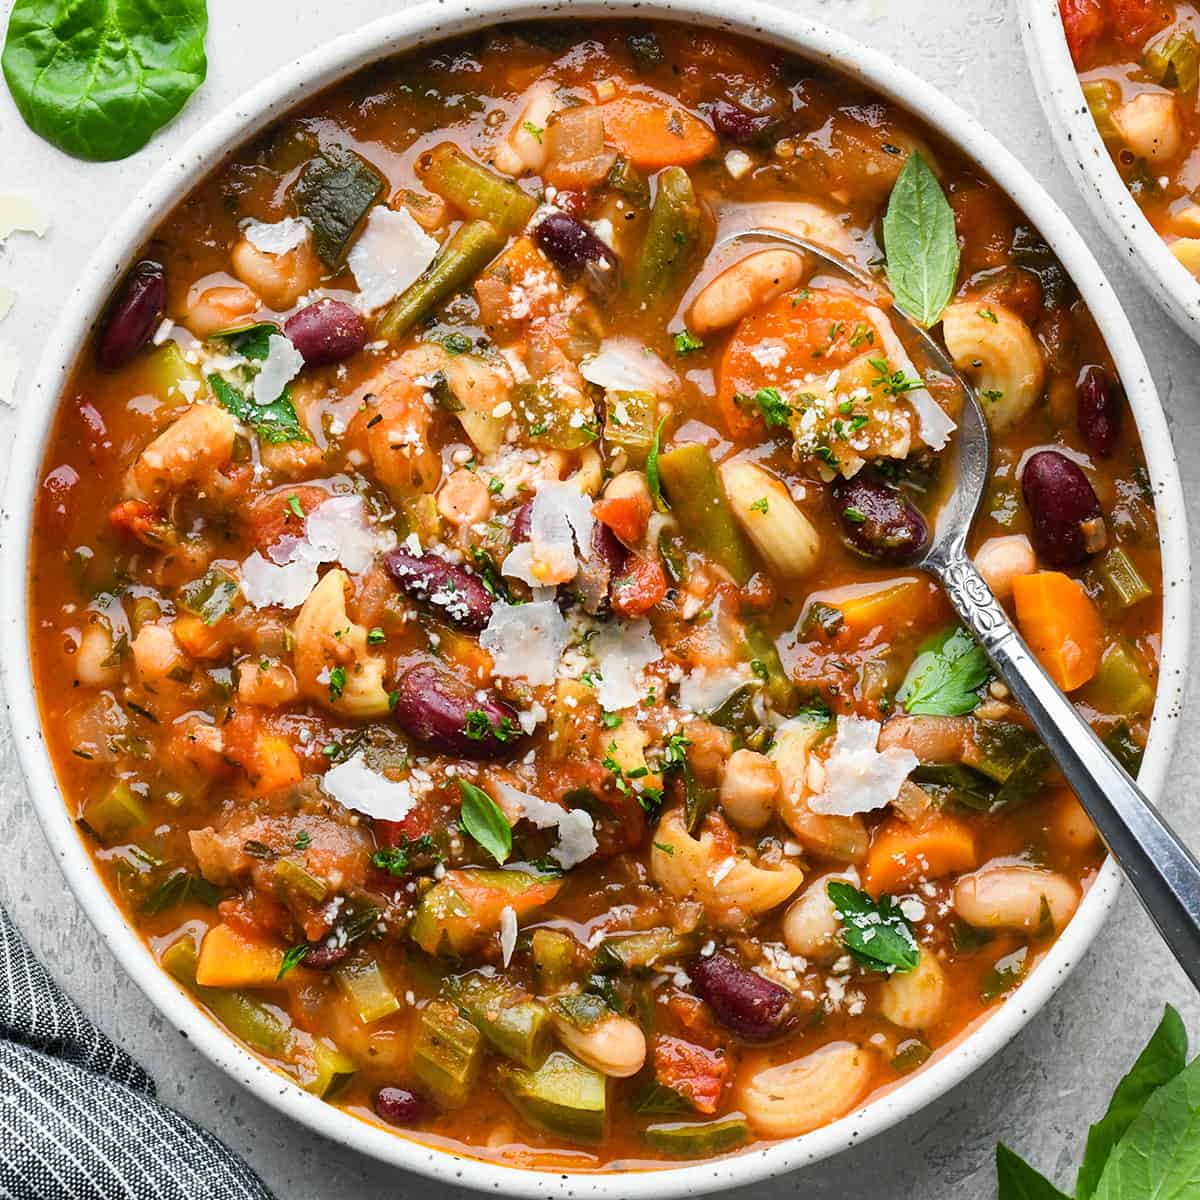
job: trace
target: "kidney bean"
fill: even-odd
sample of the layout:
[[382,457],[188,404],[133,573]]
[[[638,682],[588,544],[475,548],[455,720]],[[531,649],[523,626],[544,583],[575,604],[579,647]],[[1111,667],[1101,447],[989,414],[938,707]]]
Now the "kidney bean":
[[748,1041],[767,1041],[782,1032],[792,1015],[794,1006],[792,994],[785,988],[744,967],[727,954],[719,953],[694,960],[689,970],[696,991],[710,1006],[721,1023]]
[[309,968],[322,971],[331,969],[341,963],[351,952],[354,948],[352,944],[348,942],[341,945],[331,946],[324,942],[318,942],[309,944],[309,949],[303,960],[303,965]]
[[516,545],[528,541],[531,536],[532,510],[533,500],[529,499],[517,511],[512,522],[510,533],[512,544]]
[[375,1096],[374,1107],[377,1115],[390,1124],[406,1126],[414,1124],[428,1114],[429,1106],[424,1097],[405,1088],[396,1086],[387,1086],[380,1089]]
[[839,478],[833,485],[832,492],[835,509],[840,519],[844,539],[851,548],[873,559],[891,563],[903,563],[916,557],[926,544],[928,533],[925,519],[918,509],[872,468],[866,467],[849,480]]
[[166,300],[165,272],[162,264],[149,259],[139,261],[125,277],[115,294],[104,317],[97,350],[100,365],[113,370],[124,365],[150,340],[164,312]]
[[593,526],[589,558],[580,561],[578,574],[569,587],[580,594],[582,606],[587,614],[596,615],[605,609],[609,600],[610,585],[625,563],[627,552],[611,529],[600,521],[596,521]]
[[471,632],[479,632],[486,626],[491,616],[494,600],[477,576],[435,554],[414,555],[404,548],[396,548],[384,557],[385,569],[404,594],[427,605],[454,627]]
[[479,692],[436,665],[423,663],[406,671],[399,679],[396,690],[395,719],[408,734],[439,751],[472,759],[494,758],[509,752],[521,734],[514,710],[496,697]]
[[1025,464],[1022,480],[1022,492],[1032,520],[1034,545],[1039,557],[1052,567],[1078,565],[1103,547],[1107,541],[1103,515],[1096,494],[1082,469],[1068,457],[1056,451],[1046,450],[1033,454]]
[[599,296],[609,295],[615,289],[618,279],[618,260],[613,250],[582,222],[564,212],[550,212],[533,230],[533,239],[569,283],[583,275],[588,286]]
[[342,362],[360,351],[367,342],[367,329],[359,312],[341,301],[325,298],[305,307],[291,316],[284,325],[284,332],[302,356],[307,365],[316,366]]
[[1100,457],[1107,458],[1112,455],[1121,427],[1123,410],[1121,386],[1104,368],[1093,365],[1085,369],[1077,384],[1077,422],[1081,433],[1089,448]]
[[711,104],[708,111],[716,132],[726,140],[742,146],[755,144],[764,138],[777,122],[775,117],[765,114],[753,114],[735,103],[719,98]]

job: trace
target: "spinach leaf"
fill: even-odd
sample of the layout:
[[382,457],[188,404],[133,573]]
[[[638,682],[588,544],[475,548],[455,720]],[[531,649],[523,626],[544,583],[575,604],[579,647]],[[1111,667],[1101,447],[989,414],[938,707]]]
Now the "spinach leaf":
[[1077,1200],[1089,1200],[1095,1193],[1106,1164],[1113,1150],[1155,1092],[1176,1077],[1186,1068],[1187,1034],[1178,1012],[1168,1004],[1161,1022],[1132,1068],[1117,1086],[1104,1117],[1091,1127],[1076,1186]]
[[937,635],[923,645],[896,696],[908,713],[947,716],[963,715],[972,712],[979,701],[975,691],[988,679],[990,668],[985,653],[964,629],[956,626]]
[[834,904],[837,915],[842,924],[842,941],[852,956],[863,965],[873,970],[886,974],[911,972],[918,965],[920,950],[910,924],[889,895],[882,895],[877,903],[867,894],[842,881],[831,881],[827,888],[827,894]]
[[290,388],[286,388],[277,399],[266,405],[258,405],[219,375],[207,375],[207,381],[219,403],[241,422],[254,430],[261,439],[272,444],[309,440],[301,425],[290,397]]
[[272,335],[281,335],[281,330],[276,324],[269,322],[260,322],[254,324],[226,330],[211,335],[211,339],[223,341],[231,351],[251,360],[265,360],[269,354],[269,340]]
[[1035,1169],[1000,1142],[996,1149],[996,1161],[998,1181],[998,1200],[1069,1200],[1066,1196]]
[[507,860],[512,850],[512,831],[505,816],[493,799],[482,789],[459,778],[458,783],[462,797],[461,820],[463,828],[501,865]]
[[206,0],[18,0],[11,11],[2,59],[3,71],[19,113],[33,131],[70,155],[95,162],[121,159],[139,150],[175,116],[206,77]]
[[1200,1191],[1200,1062],[1199,1058],[1150,1096],[1109,1157],[1094,1193],[1095,1200],[1132,1200],[1136,1198],[1183,1198],[1194,1196]]
[[918,152],[910,155],[894,185],[883,221],[887,278],[898,305],[910,316],[926,327],[936,324],[953,293],[959,266],[959,251],[953,212],[934,173]]

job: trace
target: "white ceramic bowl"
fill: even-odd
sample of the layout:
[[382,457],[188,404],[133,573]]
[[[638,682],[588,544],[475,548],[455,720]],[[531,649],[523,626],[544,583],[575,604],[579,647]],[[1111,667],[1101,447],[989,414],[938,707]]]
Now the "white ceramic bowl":
[[995,1013],[911,1078],[851,1115],[803,1137],[727,1159],[642,1173],[580,1174],[531,1172],[450,1155],[348,1115],[317,1099],[253,1057],[204,1014],[159,967],[109,897],[66,810],[41,733],[28,656],[28,549],[38,473],[58,399],[84,338],[144,237],[228,150],[328,84],[381,57],[503,20],[568,14],[573,18],[628,15],[672,17],[760,38],[842,71],[903,105],[967,151],[1035,222],[1076,282],[1108,343],[1132,404],[1157,497],[1165,577],[1161,686],[1141,781],[1152,797],[1160,794],[1178,725],[1188,642],[1188,552],[1181,489],[1167,429],[1147,367],[1111,289],[1075,229],[1015,159],[960,109],[904,68],[828,29],[769,6],[744,1],[733,18],[727,0],[563,0],[476,0],[453,12],[441,2],[405,10],[337,40],[280,71],[213,120],[155,176],[104,240],[67,301],[28,395],[3,513],[4,558],[0,575],[0,672],[20,759],[43,827],[75,894],[123,966],[164,1015],[212,1060],[261,1099],[332,1139],[388,1162],[438,1179],[515,1196],[606,1197],[665,1200],[749,1183],[803,1166],[865,1140],[936,1099],[1009,1041],[1046,1001],[1089,947],[1113,904],[1120,876],[1111,862],[1105,864],[1073,920],[1035,971]]
[[1147,287],[1191,338],[1200,343],[1200,283],[1174,256],[1142,212],[1113,163],[1085,101],[1069,51],[1056,0],[1017,0],[1023,42],[1040,101],[1060,151],[1098,222],[1142,278]]

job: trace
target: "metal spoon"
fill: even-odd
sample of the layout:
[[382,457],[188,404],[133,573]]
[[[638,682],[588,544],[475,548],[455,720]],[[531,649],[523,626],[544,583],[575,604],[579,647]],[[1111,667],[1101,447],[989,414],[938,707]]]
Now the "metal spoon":
[[[966,540],[989,478],[990,444],[988,427],[974,390],[936,340],[895,304],[889,311],[911,341],[916,340],[942,373],[963,392],[963,405],[953,449],[954,483],[939,512],[931,538],[912,566],[931,573],[941,584],[961,621],[969,628],[1042,739],[1188,978],[1200,990],[1200,864],[1033,656],[966,552]],[[877,291],[879,283],[825,249],[801,237],[770,229],[751,229],[722,238],[718,246],[740,241],[783,244],[804,252],[831,269]]]

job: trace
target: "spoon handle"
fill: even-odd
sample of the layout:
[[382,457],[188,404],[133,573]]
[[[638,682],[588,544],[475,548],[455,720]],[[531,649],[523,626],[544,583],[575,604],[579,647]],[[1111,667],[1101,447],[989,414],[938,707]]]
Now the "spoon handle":
[[940,578],[957,613],[975,635],[1016,700],[1026,713],[1189,979],[1200,990],[1200,864],[1041,667],[970,560],[961,551],[948,562],[927,564]]

